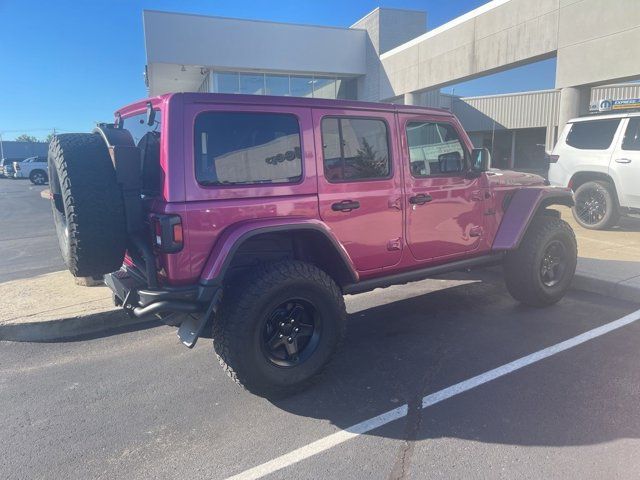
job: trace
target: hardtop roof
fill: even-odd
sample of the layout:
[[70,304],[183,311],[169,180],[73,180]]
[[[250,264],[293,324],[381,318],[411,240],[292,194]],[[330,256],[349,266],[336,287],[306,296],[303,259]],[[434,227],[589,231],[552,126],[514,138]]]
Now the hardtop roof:
[[446,116],[450,117],[454,115],[448,110],[440,108],[405,105],[389,103],[366,102],[350,100],[336,100],[300,97],[235,94],[201,93],[171,93],[137,101],[116,111],[122,115],[145,108],[147,102],[151,102],[155,105],[175,100],[185,103],[204,103],[238,105],[253,105],[318,108],[327,108],[394,112]]
[[615,119],[631,117],[640,116],[640,111],[630,111],[626,112],[622,112],[601,114],[593,114],[588,116],[573,118],[566,123],[572,123],[590,121],[604,120],[609,119]]

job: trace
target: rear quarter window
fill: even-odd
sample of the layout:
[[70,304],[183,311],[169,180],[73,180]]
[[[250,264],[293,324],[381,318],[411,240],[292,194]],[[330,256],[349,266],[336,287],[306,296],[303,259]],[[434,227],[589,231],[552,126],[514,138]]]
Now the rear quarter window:
[[302,177],[301,142],[300,129],[297,117],[291,114],[240,112],[206,112],[196,116],[194,145],[195,149],[196,179],[201,185],[237,185],[293,183],[300,181]]
[[605,150],[610,147],[614,136],[621,119],[608,119],[606,120],[600,120],[577,122],[573,123],[567,136],[566,143],[575,148],[589,150]]

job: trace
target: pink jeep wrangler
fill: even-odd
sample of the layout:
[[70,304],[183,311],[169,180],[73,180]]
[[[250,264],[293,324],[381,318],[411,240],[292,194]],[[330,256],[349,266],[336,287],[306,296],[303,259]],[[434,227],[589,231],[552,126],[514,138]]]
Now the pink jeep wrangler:
[[488,150],[474,148],[456,118],[449,111],[408,106],[298,98],[208,94],[170,94],[138,102],[116,111],[114,124],[101,124],[91,133],[57,135],[50,146],[49,159],[53,212],[62,254],[72,274],[79,276],[103,275],[118,304],[134,317],[156,317],[179,328],[180,339],[191,348],[200,335],[212,334],[217,358],[233,379],[252,391],[262,393],[288,392],[306,385],[325,365],[345,335],[346,319],[343,295],[419,280],[448,272],[502,263],[509,293],[520,302],[541,307],[558,301],[567,292],[576,268],[577,247],[573,231],[550,206],[556,204],[573,206],[571,190],[550,187],[536,175],[491,169]]

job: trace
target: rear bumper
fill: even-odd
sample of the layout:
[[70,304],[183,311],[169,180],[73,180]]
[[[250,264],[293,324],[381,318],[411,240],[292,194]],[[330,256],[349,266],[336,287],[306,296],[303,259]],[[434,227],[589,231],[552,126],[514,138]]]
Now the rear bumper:
[[192,285],[181,287],[164,287],[151,290],[143,278],[123,266],[119,271],[105,275],[104,282],[113,292],[117,301],[125,310],[129,314],[138,318],[150,317],[163,313],[196,313],[206,311],[219,287],[213,286]]

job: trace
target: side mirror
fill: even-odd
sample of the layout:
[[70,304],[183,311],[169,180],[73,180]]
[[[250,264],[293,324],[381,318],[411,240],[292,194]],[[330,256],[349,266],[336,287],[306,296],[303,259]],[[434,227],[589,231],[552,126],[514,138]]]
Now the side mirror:
[[444,174],[449,173],[458,173],[462,172],[463,168],[461,156],[459,152],[451,152],[449,153],[445,153],[438,156],[439,171]]
[[472,151],[472,170],[476,172],[485,172],[491,169],[491,156],[490,151],[486,148],[474,148]]
[[146,124],[149,126],[153,126],[155,123],[155,113],[156,113],[152,106],[151,102],[147,102],[146,107]]

